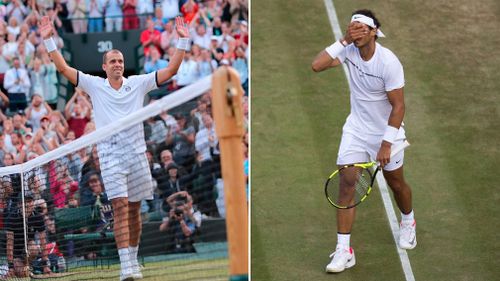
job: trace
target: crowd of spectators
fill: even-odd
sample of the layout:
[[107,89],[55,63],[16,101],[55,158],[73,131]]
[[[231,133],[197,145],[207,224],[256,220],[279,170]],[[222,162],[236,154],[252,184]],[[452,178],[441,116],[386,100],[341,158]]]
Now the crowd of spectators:
[[[181,14],[189,25],[193,42],[175,78],[166,85],[167,93],[189,85],[210,74],[220,65],[231,65],[239,72],[245,93],[243,108],[248,121],[248,5],[246,0],[219,0],[205,1],[183,0],[164,0],[156,2],[149,0],[58,0],[38,1],[4,0],[0,6],[0,167],[24,163],[59,147],[95,130],[91,103],[87,94],[77,88],[63,108],[58,108],[57,74],[37,31],[37,19],[42,15],[50,15],[58,31],[54,36],[59,49],[63,47],[63,41],[57,33],[68,32],[78,33],[143,29],[140,40],[145,52],[144,72],[148,73],[166,67],[175,49],[176,39],[173,18]],[[160,213],[163,217],[158,231],[171,231],[175,240],[173,251],[178,252],[192,251],[192,238],[203,219],[224,216],[224,207],[217,198],[223,197],[218,142],[212,117],[210,92],[196,99],[194,108],[180,110],[174,109],[172,114],[166,111],[144,122],[145,137],[148,148],[147,153],[155,187],[155,200],[142,202],[143,219],[147,220],[151,214]],[[41,272],[47,271],[43,265],[47,258],[45,248],[57,246],[54,221],[54,214],[58,209],[97,206],[101,217],[97,225],[73,231],[80,233],[111,230],[112,210],[100,173],[100,164],[95,145],[50,162],[25,174],[23,186],[19,175],[3,176],[0,181],[0,231],[10,232],[9,226],[18,212],[21,202],[21,186],[25,187],[26,198],[33,200],[32,217],[42,217],[44,222],[34,231],[48,233],[42,246],[39,234],[28,235],[38,249]],[[63,246],[65,255],[69,257],[78,255],[73,242]],[[13,268],[11,256],[7,255],[12,275],[20,276],[23,270]],[[248,135],[243,142],[247,167]],[[96,258],[96,251],[84,253],[86,258]],[[60,258],[63,254],[57,248],[56,252]],[[14,255],[18,242],[14,240]],[[1,244],[0,249],[7,249]]]

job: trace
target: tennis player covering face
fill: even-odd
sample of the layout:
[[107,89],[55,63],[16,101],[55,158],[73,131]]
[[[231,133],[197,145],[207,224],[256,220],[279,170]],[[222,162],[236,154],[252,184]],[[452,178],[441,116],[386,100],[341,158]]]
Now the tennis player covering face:
[[[121,264],[121,271],[120,280],[132,280],[142,278],[137,258],[138,245],[141,232],[140,205],[141,199],[153,199],[153,189],[151,183],[151,176],[147,159],[145,153],[146,149],[142,124],[138,124],[99,143],[97,148],[105,190],[112,203],[114,215],[114,233]],[[117,50],[111,50],[104,54],[102,68],[106,73],[107,79],[82,73],[71,67],[66,63],[62,55],[58,52],[51,36],[54,28],[48,17],[43,17],[39,24],[40,31],[47,49],[59,72],[66,77],[69,81],[89,94],[91,98],[95,115],[96,128],[99,129],[141,108],[146,94],[175,75],[183,59],[185,52],[189,47],[189,31],[182,18],[176,17],[176,30],[179,37],[176,51],[167,67],[149,74],[123,77],[124,69],[124,58],[121,52]]]
[[[414,217],[412,207],[411,191],[403,176],[404,151],[400,152],[391,158],[391,147],[396,146],[405,140],[405,132],[402,123],[405,111],[403,88],[405,83],[404,78],[403,68],[397,57],[388,49],[376,42],[378,37],[385,37],[380,28],[380,24],[371,11],[367,10],[359,10],[354,13],[344,38],[339,40],[319,53],[312,63],[312,68],[316,73],[345,63],[349,71],[349,78],[351,111],[344,126],[337,161],[339,167],[350,164],[370,162],[370,158],[379,161],[383,170],[384,177],[394,193],[394,197],[402,214],[402,220],[400,225],[399,246],[403,249],[413,249],[417,243]],[[350,236],[355,214],[355,208],[337,210],[337,244],[335,252],[331,255],[332,259],[326,268],[326,272],[340,272],[355,265],[355,255],[350,243]],[[349,187],[355,167],[345,169],[340,176],[340,183]]]

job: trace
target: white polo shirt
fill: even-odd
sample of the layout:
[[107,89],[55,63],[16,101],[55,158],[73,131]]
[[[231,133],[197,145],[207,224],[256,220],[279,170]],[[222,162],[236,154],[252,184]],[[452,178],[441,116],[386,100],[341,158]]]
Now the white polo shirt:
[[358,48],[352,44],[348,45],[338,57],[339,60],[347,65],[349,71],[351,112],[346,121],[344,127],[344,131],[350,132],[360,135],[383,135],[385,131],[392,108],[387,96],[387,92],[404,87],[405,83],[403,68],[400,62],[393,52],[377,43],[376,42],[375,52],[372,58],[368,62],[362,59]]
[[[96,129],[99,129],[117,120],[133,113],[143,107],[144,97],[150,91],[158,88],[156,77],[156,72],[142,75],[136,75],[125,78],[124,76],[122,87],[118,90],[113,89],[108,80],[101,77],[89,75],[79,71],[78,73],[76,86],[89,94],[92,102],[95,119]],[[101,153],[121,153],[133,151],[137,153],[145,152],[146,148],[144,137],[143,123],[140,123],[112,136],[98,144],[98,151]]]

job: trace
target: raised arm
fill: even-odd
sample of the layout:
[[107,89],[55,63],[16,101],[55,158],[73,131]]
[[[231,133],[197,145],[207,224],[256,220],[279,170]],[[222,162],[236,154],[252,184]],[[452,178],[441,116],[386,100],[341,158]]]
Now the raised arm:
[[77,82],[77,70],[69,66],[62,55],[57,49],[55,41],[52,37],[54,30],[53,24],[48,16],[43,16],[39,23],[39,27],[40,33],[44,41],[45,46],[49,55],[54,63],[58,71],[65,77],[75,86]]
[[364,36],[368,31],[367,27],[364,25],[356,22],[352,22],[348,26],[345,37],[337,41],[331,45],[320,52],[315,58],[312,64],[312,70],[315,72],[320,72],[330,68],[335,67],[343,63],[338,59],[338,55],[344,52],[345,47],[350,44],[354,41]]
[[73,95],[67,103],[65,107],[64,114],[65,114],[65,118],[68,119],[71,117],[71,106],[74,104],[75,100],[79,94],[78,90],[77,92],[76,90]]
[[176,20],[176,29],[179,39],[177,44],[177,48],[169,63],[167,67],[162,69],[157,72],[157,82],[159,86],[164,83],[177,73],[179,67],[183,60],[185,52],[189,49],[189,30],[187,26],[183,21],[182,17],[176,17],[175,22]]

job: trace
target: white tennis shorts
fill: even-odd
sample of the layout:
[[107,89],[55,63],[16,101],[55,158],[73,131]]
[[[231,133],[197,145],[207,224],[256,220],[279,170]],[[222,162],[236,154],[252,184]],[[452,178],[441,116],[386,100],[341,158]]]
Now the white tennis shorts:
[[115,154],[117,153],[108,154],[104,153],[99,155],[99,159],[101,170],[101,174],[103,179],[105,191],[109,199],[124,197],[128,199],[129,202],[138,202],[144,199],[149,200],[153,199],[153,191],[152,178],[148,161],[145,153],[131,153]]
[[[363,163],[376,160],[376,157],[381,145],[383,136],[366,135],[361,137],[349,132],[344,131],[342,137],[339,149],[337,161],[337,165],[347,165],[357,163]],[[404,149],[390,159],[389,163],[385,165],[384,170],[391,171],[398,169],[404,164]],[[396,140],[392,147],[394,147],[403,142],[405,139],[404,129],[402,127],[399,132]]]

